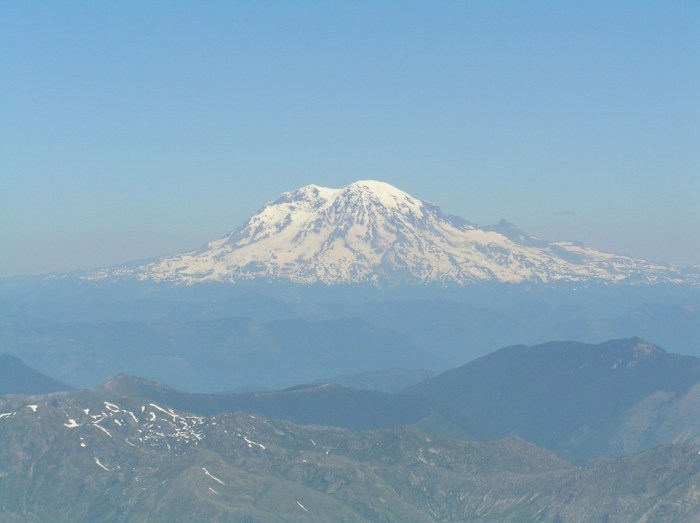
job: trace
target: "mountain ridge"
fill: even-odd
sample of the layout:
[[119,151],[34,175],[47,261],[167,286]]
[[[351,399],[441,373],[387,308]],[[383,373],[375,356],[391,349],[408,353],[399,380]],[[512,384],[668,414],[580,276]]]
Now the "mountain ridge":
[[358,431],[295,424],[241,412],[201,416],[166,407],[147,397],[117,397],[103,391],[85,389],[42,396],[0,396],[0,440],[0,520],[11,522],[76,521],[84,522],[149,521],[227,521],[245,523],[296,521],[398,522],[475,521],[504,522],[695,521],[699,512],[696,486],[700,477],[699,446],[683,444],[663,445],[640,454],[617,459],[600,458],[575,467],[545,449],[514,437],[489,442],[461,441],[427,434],[411,426],[375,431]]
[[431,433],[463,439],[472,439],[481,437],[477,426],[450,409],[430,400],[366,390],[360,390],[329,383],[302,385],[276,391],[206,394],[190,393],[175,389],[167,385],[120,373],[95,390],[121,397],[147,397],[161,405],[194,414],[207,416],[240,411],[304,425],[336,427],[352,430],[372,430],[403,426],[414,426]]
[[405,389],[401,393],[432,399],[457,411],[468,419],[479,420],[480,426],[490,439],[516,434],[527,440],[550,449],[566,458],[579,461],[600,454],[614,455],[632,448],[636,451],[651,447],[665,437],[667,442],[698,440],[700,432],[695,421],[700,390],[700,358],[665,352],[662,348],[637,338],[609,340],[595,345],[576,342],[550,342],[532,346],[518,345],[506,347]]

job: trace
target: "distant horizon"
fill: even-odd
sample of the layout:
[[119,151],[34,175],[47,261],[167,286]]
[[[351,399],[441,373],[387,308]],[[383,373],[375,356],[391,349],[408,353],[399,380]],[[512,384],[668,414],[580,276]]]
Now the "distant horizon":
[[532,235],[550,241],[575,240],[595,249],[683,267],[700,266],[700,32],[700,3],[684,0],[661,3],[445,3],[259,4],[206,2],[178,5],[161,2],[89,5],[69,0],[50,4],[4,3],[0,8],[0,110],[3,116],[0,128],[0,277],[84,270],[191,250],[228,233],[278,194],[310,184],[340,188],[357,179],[379,179],[474,223],[494,224],[503,218]]

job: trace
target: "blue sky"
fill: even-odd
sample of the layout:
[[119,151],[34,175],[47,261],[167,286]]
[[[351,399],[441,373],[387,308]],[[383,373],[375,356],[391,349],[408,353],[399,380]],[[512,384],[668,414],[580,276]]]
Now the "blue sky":
[[192,249],[225,234],[278,194],[310,183],[338,187],[363,178],[381,179],[476,223],[493,224],[503,217],[543,239],[576,239],[596,248],[685,265],[700,264],[700,7],[699,1],[619,2],[62,2],[4,2],[0,2],[0,263],[0,275],[83,269]]

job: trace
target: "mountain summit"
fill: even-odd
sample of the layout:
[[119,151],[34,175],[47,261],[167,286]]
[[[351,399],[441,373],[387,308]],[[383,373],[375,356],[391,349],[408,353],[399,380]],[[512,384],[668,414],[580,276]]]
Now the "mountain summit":
[[376,285],[401,282],[418,283],[466,284],[480,282],[502,282],[506,283],[571,281],[578,282],[683,283],[682,275],[676,267],[601,252],[570,242],[546,242],[530,236],[504,220],[495,226],[482,227],[444,213],[434,204],[416,198],[387,183],[371,180],[361,180],[339,189],[309,185],[284,194],[261,209],[238,229],[196,251],[165,257],[143,265],[115,267],[90,273],[88,279],[121,277],[186,284],[210,281],[233,282],[260,278],[290,281],[301,284],[323,284],[370,283]]

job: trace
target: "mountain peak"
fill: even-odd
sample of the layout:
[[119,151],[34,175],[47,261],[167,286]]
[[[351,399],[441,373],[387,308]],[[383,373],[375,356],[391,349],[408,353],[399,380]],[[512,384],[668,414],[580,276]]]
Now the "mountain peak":
[[340,191],[339,189],[335,189],[324,187],[314,184],[310,184],[295,190],[283,193],[278,199],[274,201],[271,205],[281,203],[305,200],[312,200],[316,199],[327,200],[331,199],[336,196]]
[[346,187],[351,187],[366,188],[373,191],[378,192],[392,192],[390,191],[404,192],[390,184],[379,180],[367,179],[362,179],[351,183]]
[[663,348],[639,338],[635,337],[630,339],[630,341],[633,345],[633,350],[635,355],[639,357],[648,357],[652,355],[665,354],[666,352]]
[[342,191],[358,191],[371,193],[380,197],[405,198],[412,198],[409,194],[388,183],[381,181],[368,179],[364,180],[358,180],[346,186]]
[[106,382],[99,389],[103,391],[124,396],[152,396],[155,391],[162,393],[176,391],[168,386],[142,378],[137,377],[121,373]]
[[325,206],[354,205],[365,207],[376,205],[394,209],[408,206],[416,210],[421,206],[421,202],[403,191],[385,182],[374,180],[358,180],[342,188],[332,188],[311,184],[290,192],[286,192],[279,198],[267,206],[263,210],[271,206],[276,206],[287,203],[303,203],[312,204],[313,208],[319,209]]
[[387,183],[373,180],[359,180],[347,186],[341,190],[341,196],[346,199],[350,203],[357,203],[364,206],[373,205],[378,205],[384,208],[422,215],[422,202],[403,191]]

